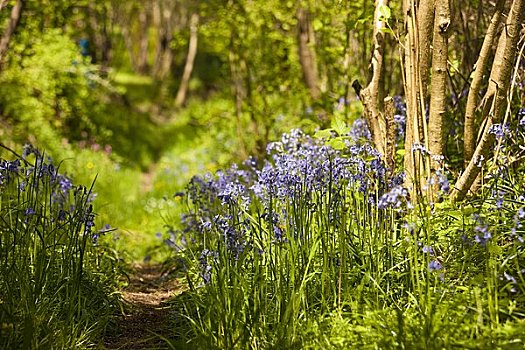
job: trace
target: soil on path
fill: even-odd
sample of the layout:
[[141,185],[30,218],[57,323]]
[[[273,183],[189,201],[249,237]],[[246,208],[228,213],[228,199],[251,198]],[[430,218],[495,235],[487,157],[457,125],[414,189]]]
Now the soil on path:
[[162,337],[169,339],[173,334],[172,322],[170,322],[171,310],[165,302],[170,298],[179,293],[181,289],[176,280],[162,274],[162,266],[157,264],[135,264],[133,268],[133,272],[129,284],[122,293],[126,304],[126,313],[120,317],[117,333],[105,338],[104,345],[105,349],[117,350],[154,349],[170,349]]

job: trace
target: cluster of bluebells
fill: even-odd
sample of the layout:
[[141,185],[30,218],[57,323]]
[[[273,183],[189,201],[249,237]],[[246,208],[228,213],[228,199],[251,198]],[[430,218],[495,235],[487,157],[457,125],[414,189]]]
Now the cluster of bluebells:
[[212,264],[216,264],[218,260],[218,256],[217,252],[211,251],[207,249],[203,249],[200,255],[199,259],[201,270],[200,274],[205,284],[209,284],[211,282],[212,274]]
[[367,124],[364,118],[357,118],[353,123],[350,131],[348,135],[354,142],[358,142],[361,140],[370,141],[372,140],[371,133]]
[[[313,213],[316,209],[309,204],[321,198],[331,198],[332,203],[336,203],[345,191],[351,190],[362,194],[370,204],[381,210],[389,208],[403,208],[407,203],[407,191],[402,186],[402,177],[398,176],[391,180],[387,180],[387,171],[379,153],[368,143],[348,143],[344,150],[336,150],[327,145],[326,141],[311,137],[298,130],[292,130],[276,142],[270,143],[266,149],[270,159],[261,164],[252,158],[246,161],[242,167],[234,166],[227,170],[218,172],[214,175],[206,175],[192,178],[187,187],[186,195],[193,209],[183,216],[183,229],[180,234],[195,234],[195,241],[204,242],[201,249],[207,249],[207,254],[201,255],[202,269],[202,277],[205,281],[209,280],[209,259],[204,259],[210,255],[210,235],[214,236],[216,241],[224,242],[230,257],[237,259],[252,248],[250,235],[253,216],[247,214],[256,207],[261,221],[272,235],[272,243],[277,244],[287,244],[290,234],[297,238],[302,235],[293,216],[287,212],[290,205],[305,204],[307,209]],[[338,215],[336,207],[326,211],[331,222],[337,221]]]
[[408,193],[407,189],[399,185],[394,187],[388,192],[382,195],[379,199],[377,205],[379,209],[385,209],[389,207],[396,209],[401,209],[404,203],[410,205],[408,201]]
[[[84,235],[90,236],[96,242],[101,232],[93,232],[95,215],[91,204],[95,197],[93,193],[84,186],[75,186],[68,177],[60,173],[50,157],[46,157],[39,151],[31,145],[25,145],[21,156],[13,160],[0,160],[0,187],[3,198],[6,203],[11,203],[21,208],[25,223],[39,224],[40,221],[48,226],[47,222],[63,224],[70,221],[74,218],[79,220]],[[22,205],[16,203],[21,199],[25,198]],[[34,155],[31,162],[30,155]]]
[[473,217],[475,223],[474,228],[474,242],[483,246],[487,244],[487,243],[492,237],[488,224],[484,222],[484,220],[478,214],[474,214]]
[[510,128],[508,124],[493,124],[489,129],[489,133],[494,135],[498,139],[502,139],[506,137],[506,136],[510,134]]
[[406,104],[403,100],[401,96],[397,95],[393,97],[394,105],[396,110],[396,114],[394,116],[394,120],[397,126],[397,139],[400,140],[404,138],[406,127]]

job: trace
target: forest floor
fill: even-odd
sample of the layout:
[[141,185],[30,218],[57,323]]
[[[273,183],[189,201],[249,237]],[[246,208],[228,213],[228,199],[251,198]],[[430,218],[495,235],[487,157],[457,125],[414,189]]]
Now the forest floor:
[[170,348],[164,339],[169,339],[173,334],[171,318],[172,312],[166,302],[182,290],[177,280],[162,272],[162,265],[141,263],[132,265],[133,270],[128,286],[121,292],[125,303],[125,314],[119,316],[117,330],[104,340],[104,349],[124,350],[147,349],[166,349]]

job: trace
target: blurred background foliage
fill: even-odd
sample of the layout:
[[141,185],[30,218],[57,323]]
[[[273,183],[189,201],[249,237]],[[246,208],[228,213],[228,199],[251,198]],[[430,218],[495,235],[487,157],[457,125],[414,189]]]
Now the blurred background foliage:
[[[342,114],[349,123],[360,117],[361,106],[351,86],[353,79],[367,82],[372,44],[371,36],[374,5],[368,1],[350,2],[346,1],[158,0],[3,0],[0,15],[0,30],[9,45],[0,62],[0,142],[15,150],[28,142],[43,149],[57,161],[63,161],[62,168],[79,183],[89,183],[98,175],[95,187],[98,197],[99,224],[109,223],[119,228],[116,235],[124,247],[135,240],[143,240],[142,251],[133,253],[134,259],[144,259],[158,242],[154,233],[163,230],[163,215],[177,215],[170,203],[176,200],[172,195],[181,190],[191,175],[217,169],[249,156],[263,157],[267,142],[276,139],[282,132],[298,127],[308,132],[329,126],[334,113]],[[492,11],[488,3],[471,0],[453,8],[451,59],[455,69],[449,78],[457,97],[461,95]],[[400,4],[392,2],[391,33],[386,37],[384,95],[401,95],[403,88],[397,45],[398,34],[403,26]],[[452,136],[451,147],[457,146],[449,158],[459,151],[461,141]],[[18,3],[22,5],[19,19],[13,22],[13,12]],[[460,110],[465,103],[457,98],[453,106]],[[452,128],[460,129],[461,125],[451,117]],[[14,31],[8,36],[8,28],[14,24]]]
[[[266,143],[292,127],[302,127],[310,130],[327,123],[334,104],[340,97],[349,96],[349,76],[367,71],[367,48],[361,46],[373,8],[334,2],[174,1],[60,0],[23,0],[20,16],[1,62],[0,79],[0,141],[15,151],[28,142],[44,150],[57,161],[62,161],[61,168],[80,183],[89,183],[96,177],[97,207],[99,226],[108,223],[119,228],[114,237],[121,249],[130,251],[134,259],[145,259],[159,242],[153,234],[164,229],[163,215],[174,215],[171,195],[181,190],[192,175],[217,169],[249,155],[262,156]],[[305,5],[311,13],[310,25],[316,32],[316,40],[310,44],[316,55],[321,95],[313,100],[304,82],[297,42],[297,9]],[[197,48],[184,101],[176,103],[187,63],[193,17],[197,17]],[[0,26],[4,34],[11,23],[12,12],[18,1],[2,1]],[[145,242],[139,249],[127,247],[137,239]],[[350,51],[350,35],[358,54]]]

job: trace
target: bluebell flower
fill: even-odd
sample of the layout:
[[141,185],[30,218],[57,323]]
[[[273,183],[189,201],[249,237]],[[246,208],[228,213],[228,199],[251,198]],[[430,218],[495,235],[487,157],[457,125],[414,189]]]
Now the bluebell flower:
[[217,256],[216,252],[212,252],[208,249],[204,249],[201,253],[199,259],[201,267],[201,271],[200,274],[204,282],[204,284],[208,284],[211,282],[212,274],[212,267],[208,260],[209,260],[210,256],[213,260]]
[[401,186],[396,186],[386,193],[381,196],[378,201],[377,206],[380,209],[386,209],[387,207],[396,208],[401,208],[402,204],[406,203],[406,199],[408,195],[407,189]]
[[401,96],[397,95],[395,96],[393,96],[394,106],[396,110],[400,115],[405,116],[406,116],[406,104],[403,100]]
[[488,226],[484,224],[477,224],[474,229],[477,234],[475,234],[474,238],[475,242],[484,245],[492,238],[491,234],[488,229]]
[[370,141],[371,139],[371,133],[369,128],[364,118],[357,118],[353,123],[350,131],[348,134],[354,142],[359,142],[357,141],[363,140]]
[[428,267],[431,272],[441,270],[443,268],[441,263],[437,260],[432,260],[431,262],[430,260]]
[[496,138],[499,139],[503,138],[510,133],[510,130],[508,124],[503,125],[501,124],[493,124],[489,129],[489,133],[495,135]]
[[427,253],[431,255],[434,255],[434,251],[432,247],[430,246],[423,246],[422,251],[424,252],[422,253]]
[[441,170],[438,170],[436,173],[438,181],[438,183],[440,187],[440,189],[443,193],[448,194],[450,190],[450,184],[447,177],[446,176]]
[[25,144],[23,147],[22,158],[25,159],[31,154],[35,154],[37,157],[37,158],[41,157],[41,154],[33,145],[29,144]]
[[519,125],[521,126],[525,126],[525,108],[521,108],[518,112]]
[[504,276],[507,281],[511,283],[516,284],[517,282],[517,280],[511,275],[506,272],[504,272]]
[[419,143],[414,143],[412,148],[412,152],[414,153],[419,151],[422,155],[430,155],[429,149],[428,151],[423,144]]

